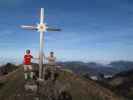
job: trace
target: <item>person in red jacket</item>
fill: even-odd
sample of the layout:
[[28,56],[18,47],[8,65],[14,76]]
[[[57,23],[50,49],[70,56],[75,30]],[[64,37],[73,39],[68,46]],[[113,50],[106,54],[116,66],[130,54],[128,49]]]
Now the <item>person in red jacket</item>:
[[24,68],[24,74],[25,80],[27,80],[29,75],[30,79],[33,79],[33,75],[32,68],[31,61],[33,58],[34,57],[30,54],[30,50],[26,50],[26,54],[24,56],[24,62],[23,60]]

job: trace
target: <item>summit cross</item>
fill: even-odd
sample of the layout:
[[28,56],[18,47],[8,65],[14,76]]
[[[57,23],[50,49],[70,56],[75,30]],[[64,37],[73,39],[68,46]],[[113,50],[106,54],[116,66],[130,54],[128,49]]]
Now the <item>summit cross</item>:
[[[36,25],[21,25],[21,28],[29,30],[38,30],[36,31],[40,32],[40,43],[39,58],[39,78],[41,81],[42,77],[42,71],[44,56],[43,58],[44,54],[43,50],[44,46],[44,36],[45,34],[44,33],[48,31],[61,31],[61,30],[56,28],[52,28],[48,27],[44,21],[44,8],[41,8],[40,15],[40,23]],[[44,70],[45,72],[45,67]]]

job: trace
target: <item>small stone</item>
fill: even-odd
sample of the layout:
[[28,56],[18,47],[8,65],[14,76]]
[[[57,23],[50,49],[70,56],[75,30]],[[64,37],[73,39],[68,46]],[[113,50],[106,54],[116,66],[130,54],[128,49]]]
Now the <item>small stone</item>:
[[35,92],[37,91],[37,85],[33,85],[27,84],[25,86],[25,90],[29,90]]

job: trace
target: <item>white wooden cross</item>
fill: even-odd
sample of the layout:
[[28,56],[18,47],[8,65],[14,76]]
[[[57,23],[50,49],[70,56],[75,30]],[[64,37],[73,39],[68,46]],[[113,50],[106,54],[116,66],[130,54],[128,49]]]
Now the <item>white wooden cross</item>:
[[44,57],[43,58],[44,54],[43,52],[44,44],[44,33],[47,31],[60,31],[60,29],[51,28],[46,25],[46,23],[44,23],[44,8],[41,8],[40,17],[40,23],[36,25],[21,25],[21,28],[31,30],[38,30],[36,31],[40,32],[40,44],[39,59],[39,80],[42,80],[42,69]]

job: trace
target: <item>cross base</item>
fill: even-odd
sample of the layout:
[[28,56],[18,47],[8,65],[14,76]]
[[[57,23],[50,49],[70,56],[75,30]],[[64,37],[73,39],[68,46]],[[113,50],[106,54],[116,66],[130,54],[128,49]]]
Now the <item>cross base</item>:
[[37,81],[40,82],[44,82],[44,79],[40,78],[38,78]]

